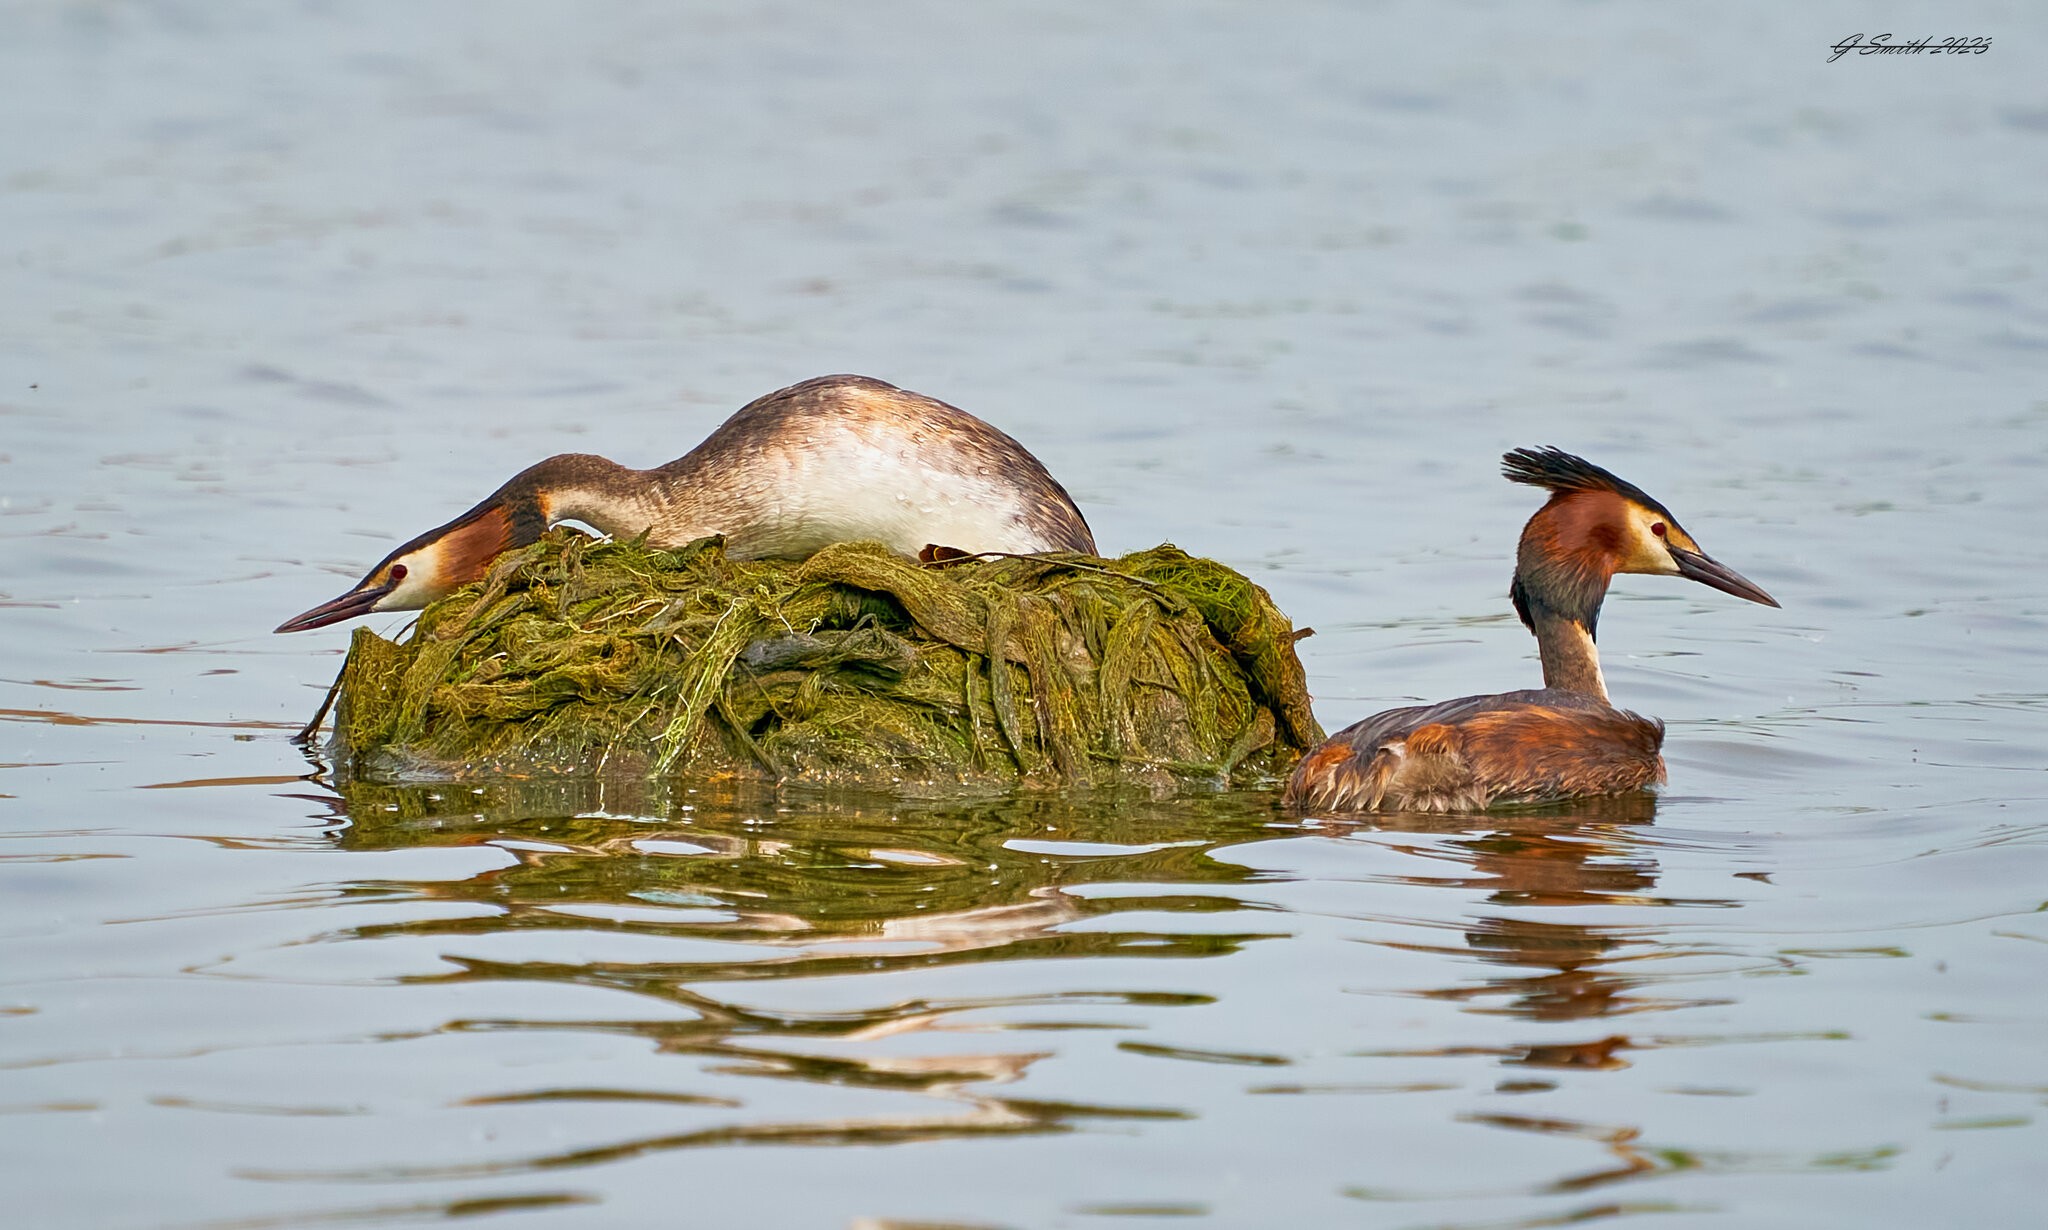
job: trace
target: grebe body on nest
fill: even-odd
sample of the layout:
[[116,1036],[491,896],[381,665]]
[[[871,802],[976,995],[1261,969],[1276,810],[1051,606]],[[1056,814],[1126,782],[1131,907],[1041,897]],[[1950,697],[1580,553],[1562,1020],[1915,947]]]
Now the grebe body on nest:
[[557,521],[578,520],[616,538],[646,535],[655,547],[676,547],[720,533],[732,558],[803,558],[834,542],[877,541],[908,555],[1065,552],[1096,553],[1092,533],[1069,495],[1036,458],[1010,436],[955,406],[863,376],[839,375],[811,379],[767,395],[742,408],[686,455],[651,470],[635,470],[595,455],[559,454],[527,468],[466,513],[398,547],[346,593],[285,622],[277,632],[305,631],[373,612],[415,610],[482,576],[498,553],[530,544]]
[[1779,605],[1767,592],[1705,555],[1660,502],[1604,469],[1554,448],[1514,450],[1503,457],[1505,477],[1550,490],[1550,498],[1523,528],[1511,595],[1517,614],[1537,638],[1545,687],[1384,711],[1341,731],[1299,762],[1285,790],[1284,802],[1311,809],[1452,811],[1479,810],[1500,803],[1533,803],[1638,790],[1664,780],[1663,723],[1611,706],[1601,673],[1593,634],[1610,579],[1618,572],[1681,576],[1764,605]]

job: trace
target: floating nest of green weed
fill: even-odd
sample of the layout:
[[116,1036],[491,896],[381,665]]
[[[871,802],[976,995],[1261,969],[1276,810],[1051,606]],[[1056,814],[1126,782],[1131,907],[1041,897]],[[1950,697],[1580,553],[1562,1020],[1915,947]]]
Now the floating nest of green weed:
[[1166,545],[1111,561],[1081,556],[1021,556],[925,566],[871,544],[839,544],[803,561],[729,560],[715,537],[670,552],[558,530],[496,562],[486,579],[427,608],[408,639],[395,643],[359,627],[338,684],[334,749],[344,774],[381,781],[457,776],[612,775],[787,781],[916,792],[951,789],[1139,784],[1155,792],[1261,782],[1281,773],[1320,739],[1294,644],[1299,635],[1263,589],[1229,568]]

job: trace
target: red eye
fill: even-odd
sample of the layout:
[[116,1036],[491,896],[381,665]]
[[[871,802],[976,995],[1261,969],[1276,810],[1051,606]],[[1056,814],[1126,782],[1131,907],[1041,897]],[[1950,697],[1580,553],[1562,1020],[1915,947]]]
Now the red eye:
[[1667,528],[1664,522],[1656,522],[1651,525],[1650,529],[1653,534],[1661,538],[1665,537],[1667,533]]
[[[389,579],[394,583],[402,581],[408,574],[406,566],[402,564],[393,564],[388,573]],[[1656,531],[1662,534],[1662,527],[1658,526]]]

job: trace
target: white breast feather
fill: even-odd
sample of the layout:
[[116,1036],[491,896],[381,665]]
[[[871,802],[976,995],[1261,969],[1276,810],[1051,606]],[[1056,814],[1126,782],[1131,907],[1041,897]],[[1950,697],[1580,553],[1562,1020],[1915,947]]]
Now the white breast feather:
[[944,545],[971,553],[990,551],[1025,553],[1046,548],[1028,532],[1017,497],[988,474],[939,470],[927,454],[873,447],[850,431],[761,455],[757,460],[777,479],[772,490],[756,493],[766,513],[750,533],[729,536],[729,546],[739,554],[804,556],[834,542],[878,541],[903,554],[914,555],[927,545]]

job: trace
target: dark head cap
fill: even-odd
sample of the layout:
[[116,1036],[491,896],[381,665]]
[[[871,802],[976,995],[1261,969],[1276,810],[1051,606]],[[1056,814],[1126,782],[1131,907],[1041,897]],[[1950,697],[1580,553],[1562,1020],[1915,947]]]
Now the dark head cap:
[[1517,448],[1503,455],[1502,475],[1511,481],[1541,487],[1557,495],[1585,492],[1606,492],[1621,496],[1675,522],[1667,508],[1640,488],[1605,469],[1553,446],[1539,448]]

